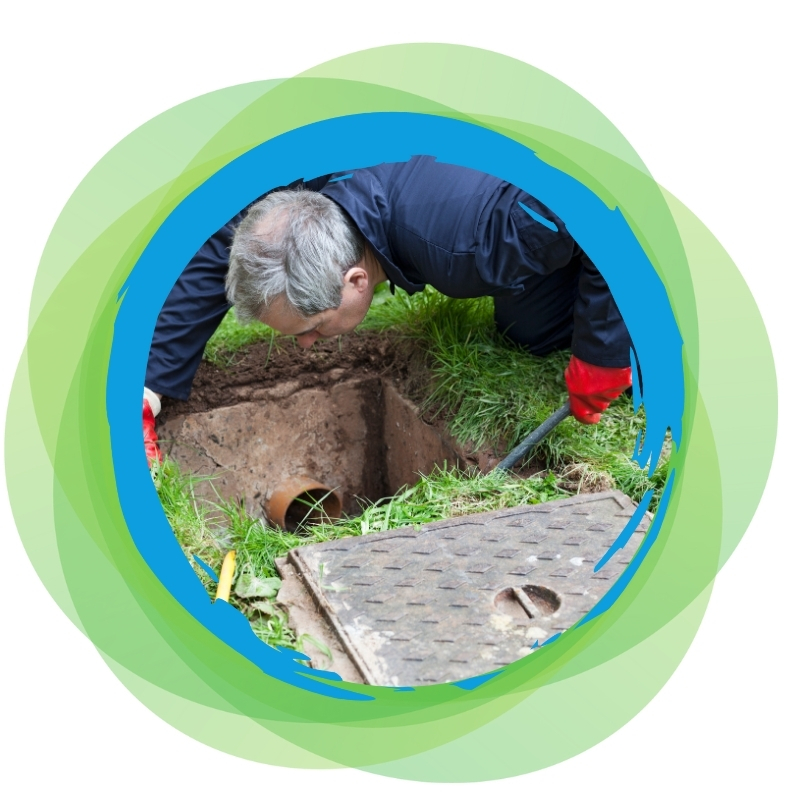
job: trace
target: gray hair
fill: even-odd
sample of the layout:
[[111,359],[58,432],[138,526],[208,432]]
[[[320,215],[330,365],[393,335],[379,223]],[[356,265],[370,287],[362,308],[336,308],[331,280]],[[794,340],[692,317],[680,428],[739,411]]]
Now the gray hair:
[[364,252],[364,239],[345,212],[334,202],[320,193],[307,190],[285,190],[272,193],[253,205],[235,233],[230,255],[230,264],[226,282],[227,299],[235,306],[238,321],[244,324],[260,318],[276,298],[282,295],[301,317],[309,317],[340,305],[344,273],[362,259]]

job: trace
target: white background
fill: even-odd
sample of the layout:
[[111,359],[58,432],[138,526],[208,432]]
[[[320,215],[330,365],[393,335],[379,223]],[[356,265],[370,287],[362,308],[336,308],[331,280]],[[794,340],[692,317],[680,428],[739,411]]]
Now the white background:
[[[796,593],[799,527],[785,509],[796,504],[798,439],[793,407],[797,385],[797,239],[796,168],[797,47],[786,3],[731,4],[669,2],[657,10],[643,3],[487,2],[476,4],[405,0],[397,5],[347,0],[321,5],[246,0],[229,6],[174,2],[97,3],[80,0],[55,6],[16,3],[4,12],[2,218],[6,227],[1,378],[3,403],[25,338],[26,310],[36,266],[50,229],[73,189],[100,157],[132,129],[184,99],[226,86],[263,78],[284,77],[353,50],[399,42],[453,42],[495,50],[536,65],[567,83],[600,108],[628,138],[657,178],[710,226],[744,274],[766,319],[778,366],[782,401],[778,448],[769,486],[750,530],[718,580],[705,620],[689,653],[667,686],[639,716],[609,739],[567,763],[493,786],[467,785],[456,789],[465,798],[489,792],[555,792],[557,797],[796,796],[790,777],[797,750]],[[397,797],[409,790],[431,798],[449,787],[410,784],[351,771],[296,772],[233,759],[183,736],[151,713],[120,685],[85,638],[68,622],[38,581],[19,543],[7,503],[0,505],[5,603],[2,626],[2,780],[13,796],[38,797],[48,791],[129,797],[235,793],[268,796],[278,790]],[[759,389],[741,375],[741,391],[730,401],[742,410],[741,447],[748,447],[748,396]]]

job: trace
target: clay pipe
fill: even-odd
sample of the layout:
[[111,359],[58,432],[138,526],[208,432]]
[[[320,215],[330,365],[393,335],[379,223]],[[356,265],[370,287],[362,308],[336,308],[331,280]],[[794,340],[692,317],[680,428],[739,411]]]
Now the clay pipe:
[[295,529],[303,522],[315,523],[338,519],[342,513],[342,500],[334,490],[315,480],[306,476],[293,476],[285,480],[274,490],[265,507],[267,518],[272,524],[285,529]]

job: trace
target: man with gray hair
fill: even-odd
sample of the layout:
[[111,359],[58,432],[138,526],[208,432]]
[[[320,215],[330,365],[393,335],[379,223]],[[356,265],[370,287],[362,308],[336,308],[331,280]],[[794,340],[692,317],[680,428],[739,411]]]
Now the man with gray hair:
[[[352,332],[366,315],[377,285],[387,280],[412,294],[428,285],[453,298],[493,296],[497,328],[537,356],[571,346],[572,356],[565,375],[572,413],[581,423],[596,424],[611,401],[631,385],[631,339],[604,279],[555,214],[529,194],[501,180],[467,168],[441,163],[426,155],[402,163],[385,164],[296,184],[266,195],[207,242],[178,281],[160,315],[150,352],[145,394],[145,438],[150,440],[148,458],[158,457],[154,424],[148,401],[159,404],[159,394],[186,399],[205,344],[231,303],[241,323],[258,319],[282,334],[294,335],[301,346],[310,348],[316,340]],[[225,244],[230,246],[229,266]]]
[[309,319],[330,310],[338,309],[345,300],[341,293],[348,290],[347,272],[365,258],[365,241],[355,226],[335,203],[322,194],[305,190],[287,190],[271,194],[252,206],[235,233],[230,255],[230,265],[226,280],[227,297],[236,310],[237,318],[243,325],[273,313],[276,300],[300,319]]

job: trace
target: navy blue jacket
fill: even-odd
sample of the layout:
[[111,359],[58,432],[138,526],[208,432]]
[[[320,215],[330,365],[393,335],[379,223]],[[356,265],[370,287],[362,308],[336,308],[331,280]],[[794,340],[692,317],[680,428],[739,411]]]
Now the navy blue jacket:
[[[407,162],[386,164],[316,179],[301,185],[324,193],[347,212],[373,249],[390,282],[413,294],[428,284],[449,297],[494,297],[496,323],[509,337],[541,355],[569,345],[580,359],[600,366],[629,366],[631,340],[605,281],[554,213],[527,193],[497,178],[467,168],[439,163],[433,157],[419,156]],[[209,240],[193,258],[166,301],[157,324],[145,384],[154,391],[185,400],[206,343],[229,307],[224,292],[228,249],[242,212]]]

